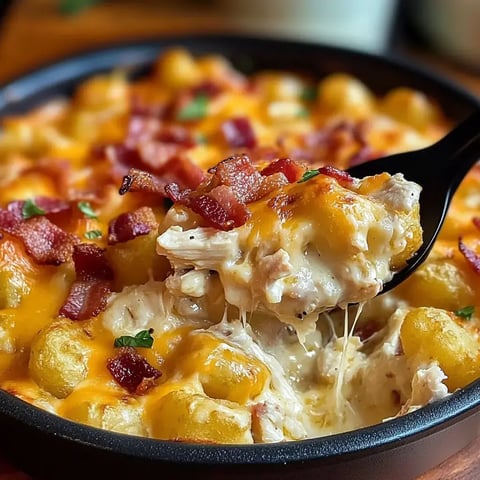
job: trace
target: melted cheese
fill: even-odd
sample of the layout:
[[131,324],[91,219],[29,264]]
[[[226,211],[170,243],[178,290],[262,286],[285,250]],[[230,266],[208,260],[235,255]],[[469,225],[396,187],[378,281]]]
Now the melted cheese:
[[[418,219],[418,203],[420,187],[397,176],[357,181],[352,188],[341,187],[335,179],[321,174],[304,183],[290,185],[250,205],[252,217],[245,225],[228,232],[202,227],[187,228],[188,220],[183,220],[181,225],[172,225],[172,217],[180,216],[176,209],[167,215],[166,226],[157,241],[157,253],[166,256],[178,272],[188,268],[217,271],[225,290],[225,297],[228,303],[246,311],[267,310],[284,322],[294,325],[302,338],[314,329],[318,313],[336,306],[364,301],[375,296],[392,276],[392,264],[406,260],[421,243]],[[183,214],[188,218],[189,213],[184,210]]]

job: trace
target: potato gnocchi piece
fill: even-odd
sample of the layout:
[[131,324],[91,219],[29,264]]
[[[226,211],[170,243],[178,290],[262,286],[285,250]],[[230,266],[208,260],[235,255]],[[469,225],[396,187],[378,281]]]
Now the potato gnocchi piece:
[[169,393],[156,402],[150,408],[149,416],[151,432],[154,438],[169,440],[180,440],[198,442],[235,444],[240,443],[252,443],[251,428],[251,415],[249,410],[234,403],[224,400],[214,400],[198,393],[191,393],[180,390],[176,390]]
[[247,355],[237,348],[223,341],[210,333],[202,332],[191,332],[180,347],[179,358],[178,368],[186,375],[197,375],[206,395],[209,397],[243,404],[259,395],[265,387],[270,376],[267,367],[258,360]]
[[62,408],[61,414],[71,420],[99,428],[126,434],[142,436],[148,435],[143,419],[143,405],[134,397],[125,395],[111,394],[88,387],[76,389],[70,396]]
[[349,117],[358,118],[366,117],[372,113],[375,105],[375,101],[374,97],[367,87],[359,80],[346,74],[339,73],[330,75],[321,81],[318,86],[318,90],[317,101],[319,108],[327,113],[345,114]]
[[86,378],[88,371],[88,361],[91,353],[90,339],[81,324],[63,320],[59,320],[38,333],[32,343],[29,364],[29,373],[38,385],[57,398],[66,398],[80,382]]
[[450,391],[464,387],[480,376],[480,346],[477,338],[469,331],[456,321],[453,314],[444,310],[427,307],[412,309],[405,317],[400,334],[401,342],[406,356],[415,363],[429,363],[435,360],[448,377],[445,381]]
[[115,284],[116,289],[121,290],[124,286],[145,284],[149,279],[161,279],[166,276],[169,265],[165,258],[158,256],[155,251],[157,233],[152,231],[150,234],[138,237],[125,243],[119,243],[108,248],[106,252],[106,256],[110,265],[114,272]]

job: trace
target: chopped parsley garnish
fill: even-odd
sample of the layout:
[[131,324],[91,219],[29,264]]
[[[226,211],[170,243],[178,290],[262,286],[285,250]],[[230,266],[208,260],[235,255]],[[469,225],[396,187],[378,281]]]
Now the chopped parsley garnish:
[[84,201],[80,201],[77,205],[80,211],[88,218],[93,219],[97,219],[97,216],[93,210],[89,202]]
[[76,14],[93,5],[100,0],[60,0],[59,7],[61,14],[72,15]]
[[102,232],[99,230],[91,230],[86,232],[85,231],[84,235],[86,238],[91,240],[99,238],[102,236]]
[[467,306],[462,308],[455,311],[454,312],[455,315],[462,318],[466,320],[470,320],[473,315],[475,311],[475,307],[473,306]]
[[28,219],[35,216],[40,216],[45,215],[46,211],[41,208],[37,205],[33,199],[26,199],[22,207],[22,215],[23,219]]
[[301,94],[301,98],[303,101],[310,102],[316,100],[317,96],[317,88],[314,86],[306,86],[303,90]]
[[316,176],[320,174],[320,173],[319,169],[315,169],[311,170],[307,170],[306,173],[305,171],[302,177],[297,183],[302,183],[307,181]]
[[195,97],[187,104],[181,108],[176,117],[177,120],[181,121],[198,120],[204,117],[207,113],[207,109],[209,100],[207,96],[203,94],[200,94]]
[[154,332],[153,328],[149,328],[151,329],[139,331],[135,336],[122,336],[115,339],[114,343],[114,347],[118,348],[121,347],[132,347],[151,348],[154,340],[151,334]]
[[302,109],[301,107],[297,113],[297,117],[304,118],[305,118],[309,117],[310,113],[310,111],[306,108],[302,107]]

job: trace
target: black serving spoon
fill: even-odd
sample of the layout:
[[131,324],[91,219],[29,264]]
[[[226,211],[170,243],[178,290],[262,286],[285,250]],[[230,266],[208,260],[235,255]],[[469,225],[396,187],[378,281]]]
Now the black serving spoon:
[[385,283],[381,293],[385,293],[399,284],[414,272],[424,261],[428,255],[437,237],[445,218],[451,200],[460,183],[470,169],[480,158],[480,110],[474,113],[443,138],[432,146],[419,150],[394,155],[367,162],[351,168],[347,171],[353,176],[359,178],[386,172],[391,174],[403,173],[406,179],[418,183],[422,188],[420,199],[420,220],[423,231],[423,244],[414,257],[408,261],[406,266],[395,274],[391,280]]

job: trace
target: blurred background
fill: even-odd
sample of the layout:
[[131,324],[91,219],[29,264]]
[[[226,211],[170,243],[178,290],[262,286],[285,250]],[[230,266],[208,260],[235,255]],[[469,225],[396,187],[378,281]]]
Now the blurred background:
[[294,38],[348,47],[371,52],[404,57],[423,64],[460,83],[480,96],[480,0],[196,0],[0,0],[0,83],[45,63],[88,49],[123,41],[175,34],[196,33],[243,33]]

